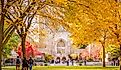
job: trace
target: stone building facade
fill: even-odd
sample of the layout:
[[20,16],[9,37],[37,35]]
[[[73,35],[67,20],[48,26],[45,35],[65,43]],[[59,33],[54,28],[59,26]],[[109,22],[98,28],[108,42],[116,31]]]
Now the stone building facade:
[[[63,28],[62,26],[58,27],[58,29],[56,29],[49,27],[46,25],[41,23],[41,22],[45,23],[49,21],[48,20],[44,21],[46,19],[42,20],[39,18],[34,18],[33,22],[34,21],[30,29],[30,32],[32,32],[33,29],[39,30],[37,31],[40,32],[43,30],[47,31],[45,32],[47,33],[45,38],[42,38],[39,33],[31,33],[28,34],[30,38],[32,38],[36,43],[38,47],[38,51],[39,50],[43,53],[51,54],[52,55],[56,57],[54,58],[59,57],[68,57],[68,55],[74,53],[78,54],[81,52],[79,51],[81,50],[72,48],[72,41],[68,38],[70,38],[70,33]],[[39,24],[40,23],[42,24]]]
[[72,44],[71,40],[69,38],[70,35],[68,31],[67,33],[66,29],[65,31],[63,27],[62,26],[59,30],[50,34],[48,34],[47,38],[45,40],[45,46],[47,46],[43,48],[39,48],[40,51],[44,53],[50,54],[54,56],[56,57],[54,58],[59,57],[61,58],[62,57],[67,57],[68,59],[68,55],[71,54],[71,50]]

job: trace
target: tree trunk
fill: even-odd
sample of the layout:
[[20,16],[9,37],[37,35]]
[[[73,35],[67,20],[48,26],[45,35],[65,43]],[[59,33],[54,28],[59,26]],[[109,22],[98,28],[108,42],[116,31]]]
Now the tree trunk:
[[120,63],[119,61],[120,65],[120,69],[118,70],[121,70],[121,43],[120,45],[120,55],[119,59]]
[[3,43],[2,45],[3,37],[3,23],[1,21],[0,26],[0,70],[2,70],[2,64],[1,66],[2,56],[2,51]]
[[26,37],[22,37],[21,39],[22,39],[21,43],[22,49],[22,53],[23,55],[21,56],[26,58],[26,54],[25,45]]
[[1,4],[0,7],[1,11],[0,12],[1,16],[0,14],[0,70],[2,70],[2,63],[1,65],[2,59],[2,52],[3,42],[2,44],[4,36],[3,30],[4,32],[4,13],[3,15],[4,11],[3,9],[4,5],[4,0],[1,0],[0,3]]
[[[0,24],[0,50],[1,50],[3,46],[2,45],[2,39],[3,41],[2,36],[2,31],[1,22]],[[0,70],[1,70],[1,66],[2,56],[2,51],[0,51]]]
[[103,53],[102,51],[103,55],[102,59],[103,67],[107,66],[105,64],[105,47],[103,43],[102,45],[103,49]]
[[[22,52],[22,57],[24,58],[25,57],[26,59],[26,47],[25,49],[26,46],[25,45],[26,37],[22,35],[24,37],[21,37],[22,42],[21,40]],[[24,63],[26,62],[22,62]],[[26,64],[22,64],[24,65]],[[22,69],[23,70],[23,66]]]
[[2,28],[0,23],[0,70],[1,70],[2,64],[1,66],[2,56],[2,46],[3,48],[2,42],[3,38],[2,40],[2,29],[1,31]]

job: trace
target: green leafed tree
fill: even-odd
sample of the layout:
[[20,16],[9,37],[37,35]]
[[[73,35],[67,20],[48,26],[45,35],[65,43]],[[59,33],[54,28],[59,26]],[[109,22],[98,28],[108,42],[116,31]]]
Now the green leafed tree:
[[18,44],[20,41],[19,37],[15,32],[11,37],[7,43],[4,47],[4,53],[5,51],[4,55],[6,56],[10,55],[8,56],[11,56],[11,50],[14,49],[16,50],[18,46]]
[[107,51],[110,57],[109,58],[110,60],[115,59],[119,59],[120,55],[119,57],[120,51],[120,50],[118,46],[112,45],[108,45],[110,46],[106,47],[106,53]]

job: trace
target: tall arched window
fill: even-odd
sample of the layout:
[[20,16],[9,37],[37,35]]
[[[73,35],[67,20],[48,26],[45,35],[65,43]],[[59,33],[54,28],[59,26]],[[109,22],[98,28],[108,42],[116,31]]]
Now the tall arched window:
[[62,39],[58,41],[60,42],[57,43],[57,53],[60,54],[66,53],[65,52],[65,43]]

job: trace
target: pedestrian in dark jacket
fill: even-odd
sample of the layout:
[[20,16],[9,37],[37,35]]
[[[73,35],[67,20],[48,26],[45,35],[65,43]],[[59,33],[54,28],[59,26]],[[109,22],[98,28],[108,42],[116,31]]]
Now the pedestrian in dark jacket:
[[22,60],[23,63],[22,64],[22,70],[28,70],[28,62],[24,56],[23,62]]
[[17,56],[16,61],[16,70],[20,70],[20,64],[21,64],[19,56]]
[[30,56],[29,63],[29,69],[32,70],[33,62],[34,62],[32,58]]
[[67,66],[69,66],[69,60],[67,60]]

